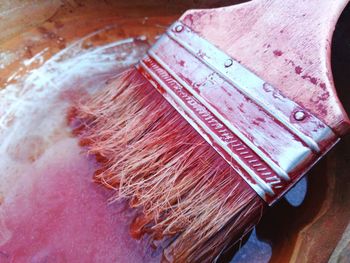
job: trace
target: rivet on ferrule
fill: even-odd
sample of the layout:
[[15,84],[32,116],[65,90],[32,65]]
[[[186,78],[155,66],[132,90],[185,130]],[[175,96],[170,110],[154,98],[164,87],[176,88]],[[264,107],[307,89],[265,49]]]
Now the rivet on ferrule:
[[184,27],[181,25],[177,25],[175,28],[175,32],[179,33],[179,32],[183,31]]
[[294,119],[298,121],[300,121],[304,120],[306,116],[305,113],[305,112],[298,110],[300,111],[296,111],[294,114]]
[[231,59],[227,59],[224,64],[225,67],[229,67],[233,65],[233,60]]

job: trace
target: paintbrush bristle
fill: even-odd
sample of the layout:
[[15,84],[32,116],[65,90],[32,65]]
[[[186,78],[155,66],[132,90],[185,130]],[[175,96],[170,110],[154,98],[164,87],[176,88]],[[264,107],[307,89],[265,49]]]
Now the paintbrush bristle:
[[142,213],[132,223],[131,231],[133,236],[140,237],[146,233],[156,240],[168,240],[164,253],[164,260],[178,262],[204,262],[214,260],[234,240],[238,240],[257,223],[264,207],[264,202],[246,183],[182,117],[143,76],[135,70],[130,70],[122,75],[118,80],[89,98],[84,100],[75,108],[73,121],[80,123],[75,130],[89,154],[96,155],[101,167],[94,176],[97,181],[108,187],[116,189],[115,200],[128,197],[131,207],[141,208]]

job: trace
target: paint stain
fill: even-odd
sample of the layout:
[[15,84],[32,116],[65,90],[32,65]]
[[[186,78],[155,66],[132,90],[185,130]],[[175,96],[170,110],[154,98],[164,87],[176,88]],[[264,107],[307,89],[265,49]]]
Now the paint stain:
[[280,50],[274,50],[273,53],[276,57],[279,57],[283,55],[283,52]]
[[306,80],[307,80],[314,85],[317,85],[318,83],[318,79],[316,77],[310,76],[306,74],[301,77]]
[[318,85],[320,86],[322,90],[326,91],[326,84],[323,82]]
[[[16,81],[0,91],[0,127],[6,127],[0,131],[0,162],[1,176],[0,191],[1,195],[0,216],[0,262],[32,263],[97,262],[159,262],[160,255],[152,251],[146,241],[131,239],[129,228],[135,212],[130,210],[125,202],[107,204],[113,192],[93,182],[93,174],[96,168],[96,163],[83,155],[76,138],[72,136],[66,124],[66,113],[71,101],[87,93],[102,88],[108,79],[112,79],[124,69],[136,62],[144,53],[148,47],[147,43],[128,39],[94,46],[87,50],[82,46],[96,34],[103,34],[103,29],[71,44],[48,59],[44,58],[46,49],[23,62],[23,67],[28,67],[27,73],[16,72]],[[40,29],[45,38],[58,38],[46,30]],[[36,69],[30,69],[34,64]]]
[[295,67],[295,70],[296,74],[300,75],[302,72],[302,68],[300,66],[296,66],[298,67]]

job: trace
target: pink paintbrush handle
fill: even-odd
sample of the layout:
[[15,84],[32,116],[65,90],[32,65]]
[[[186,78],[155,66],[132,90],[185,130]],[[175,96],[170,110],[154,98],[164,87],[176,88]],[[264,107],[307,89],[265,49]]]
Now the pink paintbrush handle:
[[340,135],[345,134],[349,129],[349,119],[337,96],[331,72],[330,52],[332,35],[337,21],[348,0],[323,1],[317,0],[300,1],[288,0],[268,0],[264,1],[255,1],[228,7],[206,10],[190,10],[183,15],[180,20],[204,38],[222,50],[263,79],[280,90],[288,97],[304,107],[324,122]]

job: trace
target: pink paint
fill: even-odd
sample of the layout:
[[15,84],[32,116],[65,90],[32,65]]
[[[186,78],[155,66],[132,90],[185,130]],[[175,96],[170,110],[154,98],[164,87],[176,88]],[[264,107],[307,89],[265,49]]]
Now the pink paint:
[[286,65],[292,64],[290,65],[295,66],[295,64],[293,60],[288,59],[284,59],[284,61],[288,64]]
[[[66,113],[72,102],[81,98],[88,90],[91,92],[108,84],[108,80],[112,78],[122,70],[136,62],[148,48],[148,44],[132,39],[128,39],[94,46],[88,50],[84,49],[83,43],[104,32],[100,30],[73,43],[69,43],[67,47],[46,60],[45,52],[49,53],[50,49],[46,48],[23,63],[23,67],[29,69],[13,73],[14,80],[10,88],[1,89],[0,104],[0,168],[1,172],[0,189],[0,263],[14,262],[19,263],[46,263],[135,262],[159,262],[160,256],[150,254],[156,253],[143,241],[134,240],[129,234],[130,224],[134,216],[124,203],[108,205],[108,199],[113,193],[93,181],[94,162],[83,156],[77,140],[72,138],[72,134],[66,124]],[[126,54],[123,60],[114,59],[119,54]]]
[[302,73],[302,68],[300,66],[296,66],[298,67],[295,67],[295,71],[297,75],[298,73],[298,75]]
[[274,50],[273,53],[276,57],[282,56],[283,52],[280,50]]
[[326,91],[327,86],[326,85],[324,82],[320,83],[319,86],[320,86],[322,90]]
[[310,81],[313,85],[317,85],[318,81],[318,79],[312,76],[310,76],[306,74],[307,75],[303,75],[302,78]]
[[152,258],[148,249],[143,246],[137,241],[132,239],[129,234],[129,225],[133,215],[124,203],[108,205],[106,201],[113,193],[95,184],[92,180],[94,164],[79,154],[80,150],[75,139],[65,139],[48,149],[31,170],[24,175],[28,180],[22,180],[23,184],[13,199],[7,201],[2,207],[5,217],[4,224],[12,237],[0,247],[0,262],[31,262],[35,263],[54,262],[146,262],[157,261],[157,257]]

